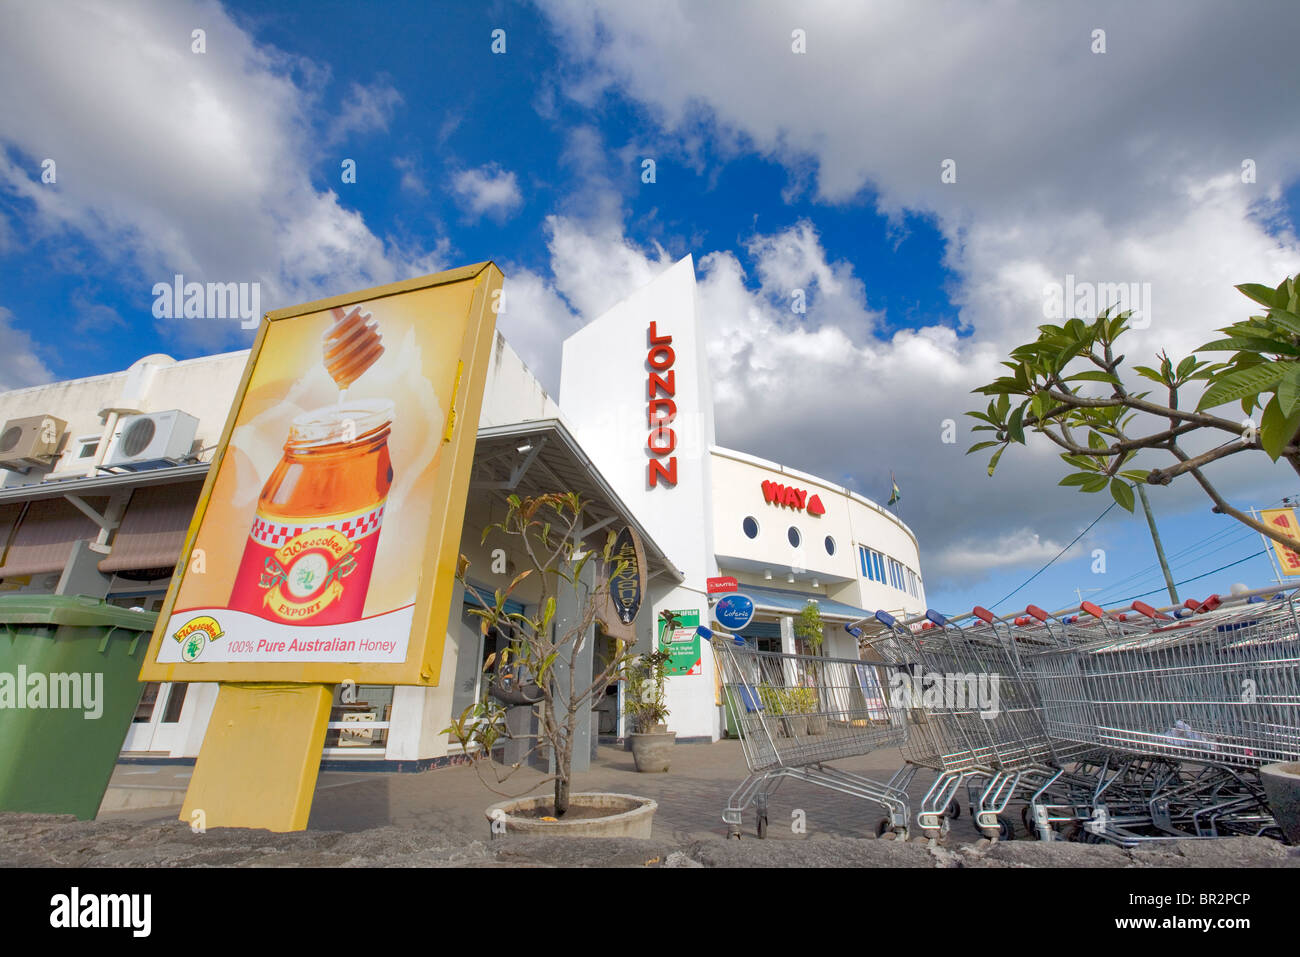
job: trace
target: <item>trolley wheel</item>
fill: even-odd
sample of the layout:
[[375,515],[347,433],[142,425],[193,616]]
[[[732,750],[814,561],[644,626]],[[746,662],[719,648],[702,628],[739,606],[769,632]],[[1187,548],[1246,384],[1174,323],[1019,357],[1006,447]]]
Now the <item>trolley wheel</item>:
[[757,818],[756,832],[759,839],[764,839],[766,836],[768,828],[768,816],[765,814],[760,814]]
[[892,823],[889,817],[883,817],[878,820],[875,829],[875,836],[879,839],[883,839],[888,835],[892,835]]
[[1014,840],[1015,831],[1012,819],[1006,815],[997,815],[997,830],[976,825],[977,832],[990,840],[1009,841]]
[[1039,839],[1039,833],[1035,824],[1030,805],[1026,805],[1022,807],[1021,816],[1024,827],[1027,834],[1030,839]]
[[945,811],[946,817],[950,819],[955,820],[959,818],[961,814],[961,808],[959,802],[953,799],[948,805]]

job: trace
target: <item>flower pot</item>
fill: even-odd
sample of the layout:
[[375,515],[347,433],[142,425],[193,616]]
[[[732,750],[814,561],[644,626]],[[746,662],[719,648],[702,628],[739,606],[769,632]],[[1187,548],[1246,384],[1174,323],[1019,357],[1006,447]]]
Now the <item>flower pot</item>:
[[806,715],[791,715],[781,717],[782,732],[785,737],[800,737],[808,734],[808,719]]
[[486,809],[485,814],[490,824],[490,834],[494,838],[506,833],[561,836],[649,838],[657,802],[651,799],[619,793],[581,792],[570,794],[570,812],[580,809],[604,812],[600,816],[572,817],[551,821],[524,815],[552,805],[554,798],[552,794],[500,802]]
[[630,746],[638,772],[667,772],[669,768],[671,753],[675,740],[676,732],[665,732],[636,733],[629,736]]
[[1261,782],[1275,819],[1290,843],[1300,846],[1300,762],[1267,765],[1260,768]]
[[807,719],[808,723],[808,735],[820,735],[825,734],[828,728],[827,718],[823,715],[809,715]]

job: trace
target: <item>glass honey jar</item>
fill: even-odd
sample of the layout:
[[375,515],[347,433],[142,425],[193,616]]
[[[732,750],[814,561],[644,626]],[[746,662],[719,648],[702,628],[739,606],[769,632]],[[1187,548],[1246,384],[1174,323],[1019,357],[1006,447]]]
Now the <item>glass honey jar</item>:
[[387,444],[395,406],[387,400],[350,401],[303,414],[293,419],[281,460],[263,487],[228,606],[278,623],[324,625],[361,620],[393,473]]

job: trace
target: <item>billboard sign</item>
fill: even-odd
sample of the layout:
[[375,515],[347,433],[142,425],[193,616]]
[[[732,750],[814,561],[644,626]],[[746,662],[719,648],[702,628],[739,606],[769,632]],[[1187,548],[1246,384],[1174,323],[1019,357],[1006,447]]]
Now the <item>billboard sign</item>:
[[482,264],[270,313],[262,324],[211,467],[140,676],[142,680],[438,684],[479,415],[493,340],[496,296],[503,277],[494,264]]

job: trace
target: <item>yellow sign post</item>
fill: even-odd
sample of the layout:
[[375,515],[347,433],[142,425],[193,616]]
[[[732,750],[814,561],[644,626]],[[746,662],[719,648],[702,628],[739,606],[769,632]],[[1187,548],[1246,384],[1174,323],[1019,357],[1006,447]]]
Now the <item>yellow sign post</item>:
[[[1300,546],[1300,525],[1298,525],[1294,509],[1288,508],[1262,509],[1260,515],[1263,522],[1278,528],[1296,540]],[[1285,576],[1300,576],[1300,553],[1270,538],[1270,543],[1274,549],[1281,574]]]
[[141,681],[219,681],[220,689],[181,817],[204,826],[245,826],[281,831],[305,829],[336,683],[436,686],[439,679],[477,429],[503,276],[493,263],[481,264],[269,313],[260,328],[141,671]]

